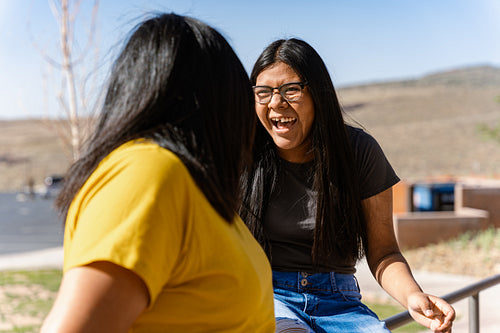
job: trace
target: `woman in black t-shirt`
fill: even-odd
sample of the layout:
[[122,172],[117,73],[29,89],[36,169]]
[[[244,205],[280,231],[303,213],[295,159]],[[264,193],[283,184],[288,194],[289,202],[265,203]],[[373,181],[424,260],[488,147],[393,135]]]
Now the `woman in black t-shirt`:
[[437,332],[450,332],[455,313],[452,307],[442,299],[424,293],[412,276],[410,269],[399,249],[393,229],[392,208],[392,187],[399,180],[376,141],[364,131],[345,124],[332,82],[323,61],[311,46],[297,38],[272,42],[258,58],[251,75],[256,101],[256,111],[261,123],[257,129],[253,165],[249,166],[244,180],[243,205],[239,213],[268,254],[273,270],[277,332],[293,328],[295,332],[388,332],[387,328],[360,300],[361,296],[354,275],[356,262],[365,255],[372,273],[382,287],[408,310],[417,322]]

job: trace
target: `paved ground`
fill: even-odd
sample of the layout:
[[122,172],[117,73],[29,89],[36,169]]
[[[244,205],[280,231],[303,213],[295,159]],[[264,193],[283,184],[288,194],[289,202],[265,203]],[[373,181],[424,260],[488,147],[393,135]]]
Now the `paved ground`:
[[58,268],[62,269],[63,257],[63,247],[57,247],[55,248],[50,248],[41,250],[26,252],[5,254],[0,256],[0,271],[9,270],[37,269],[50,268]]
[[26,195],[18,193],[0,193],[0,255],[12,253],[16,253],[34,251],[61,246],[63,242],[63,225],[53,208],[53,201],[51,198],[45,199],[40,196],[30,197]]
[[[62,268],[63,252],[62,246],[63,236],[61,223],[52,209],[52,200],[39,198],[31,199],[13,194],[0,193],[0,270],[52,268]],[[440,296],[456,291],[478,281],[477,278],[419,271],[415,271],[414,276],[426,292]],[[480,327],[482,333],[500,333],[500,320],[498,316],[500,312],[500,285],[497,285],[480,293]],[[388,299],[387,294],[380,288],[371,275],[365,263],[359,263],[357,275],[362,293],[365,298]],[[454,328],[454,332],[468,332],[468,299],[453,304],[458,315]]]

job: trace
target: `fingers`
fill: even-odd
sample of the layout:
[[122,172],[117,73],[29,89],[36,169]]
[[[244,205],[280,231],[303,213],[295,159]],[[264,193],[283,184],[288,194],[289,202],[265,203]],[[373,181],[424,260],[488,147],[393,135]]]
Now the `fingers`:
[[443,318],[443,324],[451,323],[455,318],[456,314],[455,315],[455,311],[451,305],[442,299],[428,294],[428,298],[433,305],[435,309],[437,309],[440,313]]
[[447,302],[440,298],[422,293],[418,293],[417,295],[412,295],[409,299],[408,305],[411,316],[419,323],[435,332],[451,332],[452,323],[455,318],[455,311]]

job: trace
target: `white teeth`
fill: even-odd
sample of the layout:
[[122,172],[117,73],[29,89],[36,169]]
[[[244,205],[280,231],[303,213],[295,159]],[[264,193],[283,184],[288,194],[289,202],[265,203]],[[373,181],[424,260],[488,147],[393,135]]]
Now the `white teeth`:
[[296,119],[292,117],[284,117],[282,118],[275,117],[271,118],[271,121],[276,122],[287,123],[295,121]]

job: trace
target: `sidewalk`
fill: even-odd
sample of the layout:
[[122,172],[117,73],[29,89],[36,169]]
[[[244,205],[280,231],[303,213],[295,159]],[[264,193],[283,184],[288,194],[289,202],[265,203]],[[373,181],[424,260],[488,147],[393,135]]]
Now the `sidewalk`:
[[[415,279],[426,293],[432,294],[440,297],[468,286],[483,279],[480,278],[422,271],[413,271]],[[479,303],[480,333],[496,333],[500,332],[500,320],[498,316],[500,312],[500,284],[487,289],[479,293]],[[356,275],[358,279],[362,295],[367,300],[392,300],[392,298],[380,287],[371,274],[368,267],[365,262],[360,262],[357,267],[357,271]],[[455,309],[457,316],[453,328],[453,332],[458,333],[465,332],[469,332],[468,309],[468,298],[452,304]],[[432,332],[424,329],[423,332]]]
[[62,269],[63,257],[63,247],[57,247],[42,250],[10,254],[0,255],[0,271],[7,270],[23,270],[27,269],[31,270],[36,269],[53,268]]

